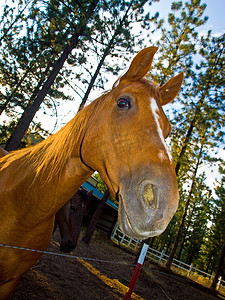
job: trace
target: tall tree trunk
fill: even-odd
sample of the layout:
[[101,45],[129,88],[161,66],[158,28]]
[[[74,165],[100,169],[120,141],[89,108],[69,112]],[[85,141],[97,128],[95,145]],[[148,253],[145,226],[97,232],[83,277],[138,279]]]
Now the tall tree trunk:
[[0,44],[4,39],[5,37],[9,32],[12,28],[15,23],[21,18],[22,14],[27,7],[32,1],[28,1],[24,7],[19,13],[16,17],[14,21],[11,23],[6,31],[4,31],[4,33],[0,38]]
[[198,154],[196,166],[194,171],[192,179],[192,183],[186,203],[184,211],[181,219],[179,228],[177,234],[175,238],[174,244],[168,259],[166,263],[166,268],[169,269],[171,268],[172,262],[175,255],[176,251],[178,247],[179,242],[184,224],[187,213],[191,198],[194,186],[197,173],[201,157],[205,139],[203,139],[201,146],[201,148]]
[[130,9],[133,4],[133,0],[132,0],[123,18],[120,22],[115,31],[114,34],[108,44],[98,65],[93,76],[92,76],[91,80],[80,105],[78,111],[80,111],[84,106],[88,98],[95,81],[103,64],[105,60],[105,59],[110,52],[111,48],[112,49],[115,39],[119,34],[121,29],[122,28],[125,21],[127,19],[128,13]]
[[83,98],[80,104],[78,111],[80,111],[84,106],[87,100],[92,88],[97,77],[102,66],[107,55],[108,55],[113,44],[113,40],[111,40],[109,44],[105,50],[101,59],[97,67],[93,76],[92,77],[87,89]]
[[88,226],[84,236],[82,240],[86,243],[88,244],[90,241],[96,227],[97,221],[98,223],[99,218],[102,213],[103,209],[110,194],[109,190],[107,189],[102,198],[97,208],[94,213]]
[[149,247],[152,248],[154,243],[155,237],[151,237],[150,240]]
[[212,258],[212,253],[210,253],[209,252],[207,265],[205,271],[207,273],[209,273],[209,269],[211,264]]
[[78,42],[78,38],[84,33],[85,28],[99,1],[100,0],[93,0],[93,1],[83,19],[79,23],[76,27],[76,31],[68,43],[61,56],[56,62],[48,78],[43,85],[36,98],[26,111],[25,111],[20,120],[16,128],[7,145],[7,150],[9,151],[17,149],[23,136],[28,128],[30,123],[32,120],[35,114],[39,108],[44,98],[47,94],[49,90],[55,79],[72,50],[76,47]]
[[[192,135],[193,130],[195,126],[196,121],[199,113],[200,113],[202,106],[206,96],[207,96],[208,91],[210,88],[213,81],[213,77],[207,81],[205,88],[201,97],[196,106],[195,113],[192,120],[190,124],[183,143],[179,156],[176,163],[175,168],[176,175],[178,175],[181,165],[187,147],[189,142]],[[214,76],[213,70],[218,65],[223,52],[223,48],[222,48],[219,55],[218,56],[211,73],[212,75],[210,76]]]
[[186,261],[186,264],[191,265],[194,255],[196,251],[194,248],[193,248]]
[[195,210],[196,202],[194,202],[193,205],[193,207],[190,214],[188,223],[185,229],[185,231],[183,235],[184,236],[180,244],[180,249],[178,254],[177,257],[178,261],[180,259],[183,248],[185,241],[185,237],[187,232],[188,232],[191,222],[193,214]]
[[204,94],[201,98],[197,104],[196,108],[195,113],[187,131],[179,156],[176,163],[175,168],[176,175],[178,175],[185,152],[189,142],[192,135],[193,129],[194,129],[197,117],[201,110],[202,105],[204,101],[205,96],[205,92]]
[[[26,124],[23,124],[24,120],[23,116],[27,113],[25,112],[28,111],[30,106],[34,103],[36,97],[45,79],[45,75],[47,75],[49,71],[52,64],[50,63],[46,68],[46,69],[42,77],[39,81],[32,94],[29,100],[29,102],[21,118],[18,122],[15,129],[13,134],[11,136],[8,140],[6,144],[5,150],[10,151],[17,149],[19,147],[21,140],[23,136],[20,138],[19,134],[17,137],[14,133],[17,132],[18,128],[22,128],[26,126]],[[12,146],[15,145],[15,147]]]
[[177,260],[180,260],[181,255],[184,245],[185,241],[185,237],[184,237],[181,242],[180,244],[180,248],[177,256]]
[[219,260],[215,276],[214,277],[212,284],[210,289],[214,292],[217,293],[216,288],[218,281],[219,277],[222,275],[224,262],[225,256],[225,238],[224,241],[221,252],[219,259]]

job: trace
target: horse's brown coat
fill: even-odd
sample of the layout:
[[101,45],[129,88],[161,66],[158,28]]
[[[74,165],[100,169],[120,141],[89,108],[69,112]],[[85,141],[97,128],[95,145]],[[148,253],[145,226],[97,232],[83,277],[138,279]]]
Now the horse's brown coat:
[[[164,230],[175,212],[178,204],[178,193],[173,162],[164,141],[170,130],[170,124],[162,109],[162,105],[172,101],[180,89],[183,77],[182,73],[168,81],[163,87],[159,88],[149,81],[143,78],[150,68],[157,47],[149,47],[139,52],[133,60],[127,73],[120,78],[114,86],[112,90],[104,94],[81,111],[66,125],[57,133],[34,147],[16,151],[0,159],[0,221],[0,243],[4,244],[43,250],[47,248],[50,241],[54,223],[54,215],[68,200],[87,178],[92,174],[93,170],[97,170],[110,189],[112,196],[119,198],[119,223],[124,232],[134,238],[142,239],[159,234]],[[19,277],[35,263],[41,255],[38,253],[0,247],[0,299],[6,299],[16,287]],[[130,104],[125,108],[118,104],[121,99]]]

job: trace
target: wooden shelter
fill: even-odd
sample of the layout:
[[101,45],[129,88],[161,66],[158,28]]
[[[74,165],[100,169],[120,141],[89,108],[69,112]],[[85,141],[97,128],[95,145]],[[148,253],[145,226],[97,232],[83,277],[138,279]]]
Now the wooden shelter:
[[[118,207],[109,199],[108,198],[105,206],[99,219],[97,224],[97,228],[98,228],[110,236],[115,225],[117,221],[118,215]],[[90,210],[87,216],[84,220],[84,224],[86,225],[89,223],[92,216],[99,204],[103,196],[103,194],[97,189],[97,185],[98,183],[97,179],[92,176],[88,178],[88,180],[81,186],[87,191],[93,190],[93,194],[90,201],[91,205]]]

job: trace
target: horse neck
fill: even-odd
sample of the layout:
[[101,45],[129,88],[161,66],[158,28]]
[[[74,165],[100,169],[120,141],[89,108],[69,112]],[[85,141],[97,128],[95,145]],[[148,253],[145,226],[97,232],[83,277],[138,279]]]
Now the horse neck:
[[[51,214],[55,214],[62,205],[68,201],[80,186],[91,174],[93,171],[83,164],[80,158],[80,147],[86,124],[86,114],[83,112],[78,114],[66,125],[58,132],[39,144],[33,147],[17,151],[5,157],[0,166],[1,172],[1,182],[2,190],[8,191],[11,196],[11,201],[17,201],[17,206],[20,200],[22,206],[27,202],[34,206],[37,205],[45,213],[51,212]],[[13,194],[18,196],[13,198]]]

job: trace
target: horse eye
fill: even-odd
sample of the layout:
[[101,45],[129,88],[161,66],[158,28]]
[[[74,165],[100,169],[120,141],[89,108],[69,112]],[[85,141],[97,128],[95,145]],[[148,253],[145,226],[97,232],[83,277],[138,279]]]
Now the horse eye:
[[75,207],[73,206],[69,207],[71,208],[72,212],[75,212]]
[[120,98],[117,102],[117,106],[118,108],[123,110],[127,110],[131,108],[131,103],[130,99],[124,98]]

